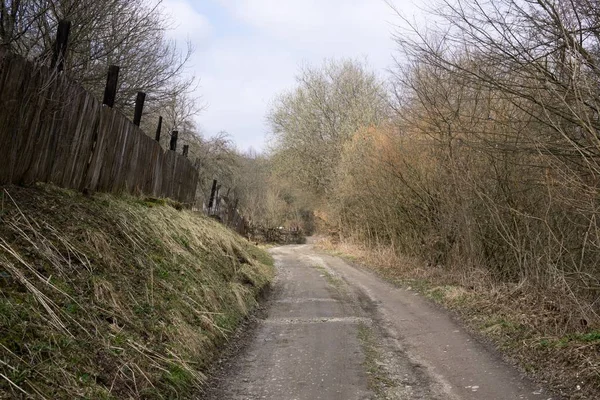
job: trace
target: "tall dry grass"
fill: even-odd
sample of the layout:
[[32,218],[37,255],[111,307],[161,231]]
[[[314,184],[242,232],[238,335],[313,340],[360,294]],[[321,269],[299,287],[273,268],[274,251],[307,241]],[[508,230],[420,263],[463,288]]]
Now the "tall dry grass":
[[0,398],[36,398],[45,399],[89,398],[100,399],[127,398],[165,399],[191,398],[201,390],[206,370],[221,343],[225,342],[241,320],[256,303],[256,297],[273,276],[269,256],[217,222],[161,199],[119,198],[108,195],[88,196],[50,186],[42,185],[32,188],[2,187],[0,196]]

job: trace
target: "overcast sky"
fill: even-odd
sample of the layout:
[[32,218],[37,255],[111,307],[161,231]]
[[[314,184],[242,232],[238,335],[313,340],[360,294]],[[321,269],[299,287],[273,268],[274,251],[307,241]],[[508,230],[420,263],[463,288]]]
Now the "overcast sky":
[[[240,150],[264,149],[268,127],[264,119],[270,103],[277,94],[293,87],[295,75],[301,66],[307,64],[319,64],[326,58],[338,58],[347,57],[365,59],[372,68],[384,75],[396,46],[391,38],[394,26],[401,22],[384,0],[164,0],[165,13],[171,14],[176,28],[171,34],[176,40],[184,42],[188,37],[196,49],[188,69],[200,79],[199,93],[208,107],[196,120],[205,135],[212,135],[220,131],[228,131]],[[411,0],[396,0],[395,4],[409,17],[418,13]]]

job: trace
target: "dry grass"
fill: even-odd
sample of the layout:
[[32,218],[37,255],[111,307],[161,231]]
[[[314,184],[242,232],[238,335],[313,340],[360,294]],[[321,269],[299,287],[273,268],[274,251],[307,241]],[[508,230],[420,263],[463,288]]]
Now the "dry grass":
[[373,270],[386,279],[396,284],[417,290],[439,304],[456,312],[468,327],[492,341],[504,354],[537,380],[545,382],[569,399],[597,399],[600,392],[600,325],[597,320],[585,320],[580,317],[579,304],[575,303],[558,288],[555,292],[540,289],[535,284],[524,281],[517,284],[495,283],[484,271],[457,272],[451,269],[427,265],[416,259],[397,255],[390,248],[371,249],[349,242],[335,243],[324,237],[317,245],[323,249],[358,262]]
[[256,302],[255,298],[273,276],[272,262],[266,253],[214,221],[161,199],[118,198],[108,195],[85,196],[69,191],[45,185],[32,188],[6,187],[0,189],[0,398],[95,399],[128,398],[164,399],[189,398],[201,388],[204,377],[202,372],[213,357],[217,348]]

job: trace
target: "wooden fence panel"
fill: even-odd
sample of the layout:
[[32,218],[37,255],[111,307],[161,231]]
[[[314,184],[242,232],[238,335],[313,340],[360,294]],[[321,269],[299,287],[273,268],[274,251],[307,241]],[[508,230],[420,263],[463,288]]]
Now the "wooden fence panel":
[[[10,112],[0,112],[0,162],[3,166],[0,170],[0,183],[9,182],[10,178],[10,154],[12,138],[12,133],[9,128]],[[9,97],[2,94],[7,92],[9,64],[7,60],[8,54],[0,48],[0,110],[4,110],[9,107],[7,99]]]
[[79,189],[83,176],[92,151],[94,131],[98,121],[99,115],[98,111],[100,106],[98,101],[80,88],[76,88],[72,92],[76,94],[72,97],[73,101],[65,111],[67,114],[64,118],[71,120],[68,126],[69,130],[59,140],[64,141],[65,151],[63,154],[66,158],[60,161],[60,165],[55,165],[55,170],[61,173],[60,180],[56,179],[55,183],[64,187]]
[[[9,92],[16,92],[23,100],[23,102],[16,102],[10,98],[9,111],[12,115],[12,121],[9,120],[7,128],[12,131],[12,136],[11,140],[12,150],[9,156],[9,160],[11,164],[11,179],[21,183],[31,161],[35,156],[33,146],[37,140],[35,127],[37,122],[35,112],[37,98],[34,97],[35,88],[38,86],[36,80],[41,78],[25,67],[27,66],[25,62],[16,62],[8,72],[6,90]],[[20,79],[21,83],[19,88],[15,88],[15,82],[19,82]]]
[[152,195],[155,197],[162,197],[163,185],[162,179],[164,172],[164,162],[165,154],[164,152],[158,144],[153,148],[153,159],[155,160],[154,169],[153,180]]
[[171,188],[172,194],[171,192],[171,197],[175,198],[179,198],[179,196],[181,185],[180,178],[181,178],[179,174],[181,169],[181,161],[178,157],[174,157],[174,162],[170,180],[172,183]]
[[80,190],[87,190],[92,191],[99,190],[100,184],[100,179],[103,165],[103,161],[108,150],[108,134],[112,129],[112,125],[114,121],[114,114],[107,106],[101,106],[100,111],[100,115],[97,128],[96,127],[93,139],[92,152],[85,176],[84,176]]
[[[22,106],[36,112],[31,125],[27,129],[23,128],[18,134],[30,137],[30,148],[20,149],[16,147],[18,161],[24,168],[26,172],[22,176],[22,182],[28,184],[37,181],[51,181],[52,171],[55,154],[54,150],[60,140],[57,136],[65,114],[60,112],[61,104],[64,98],[59,80],[55,75],[50,74],[49,70],[39,70],[40,74],[28,81],[34,85],[27,88],[28,93],[35,92],[35,100],[23,102]],[[24,156],[25,153],[31,154],[31,159]]]
[[90,161],[94,147],[94,137],[99,124],[101,105],[99,101],[89,94],[86,96],[82,114],[79,116],[76,131],[76,135],[74,143],[73,150],[77,149],[72,160],[68,166],[67,170],[69,187],[73,189],[77,189],[81,188],[83,182],[86,174],[88,164]]
[[118,156],[118,166],[115,177],[115,184],[113,188],[113,193],[120,193],[124,191],[128,191],[130,189],[127,185],[128,170],[132,167],[132,161],[131,156],[133,153],[137,143],[136,136],[133,125],[123,116],[126,123],[123,125],[124,137],[123,146],[121,147],[121,151]]
[[140,140],[141,132],[137,126],[131,124],[128,126],[129,136],[128,144],[123,155],[123,162],[121,170],[123,185],[126,191],[130,193],[139,194],[139,189],[138,179],[143,177],[137,175],[138,171],[137,169],[138,163]]
[[31,78],[29,71],[24,60],[18,58],[14,58],[9,56],[2,60],[9,63],[5,71],[5,75],[3,78],[2,93],[0,107],[4,115],[0,120],[1,135],[3,146],[6,146],[6,153],[3,158],[8,164],[2,182],[21,182],[21,178],[22,164],[21,159],[30,159],[32,154],[19,154],[31,139],[35,139],[29,136],[29,132],[24,130],[24,121],[27,116],[31,118],[33,116],[27,115],[27,110],[31,111],[34,107],[27,107],[31,96],[29,92],[30,86],[26,84]]
[[117,193],[120,184],[119,179],[119,171],[122,165],[122,154],[124,153],[128,138],[128,134],[126,120],[121,114],[113,111],[113,121],[111,129],[105,133],[107,142],[106,152],[103,156],[102,165],[98,187],[93,190]]
[[53,103],[53,110],[58,116],[60,123],[56,130],[51,132],[51,147],[39,149],[49,155],[48,160],[48,168],[50,172],[49,182],[65,187],[70,187],[70,182],[65,180],[65,173],[68,169],[71,158],[77,151],[75,140],[77,123],[78,116],[82,113],[85,102],[84,93],[78,96],[74,90],[73,83],[64,80],[55,90],[58,97]]
[[[59,107],[60,100],[55,94],[59,87],[56,76],[51,74],[47,68],[42,67],[34,68],[34,63],[27,63],[24,67],[28,70],[25,75],[24,90],[25,100],[21,104],[19,112],[19,125],[18,132],[22,139],[21,146],[16,147],[14,174],[17,182],[30,183],[37,181],[41,172],[46,172],[50,169],[40,163],[44,161],[49,149],[52,149],[56,138],[52,133],[57,119],[61,120],[61,115],[52,111]],[[43,134],[49,130],[49,135]]]
[[156,141],[146,135],[140,135],[139,151],[137,165],[137,175],[140,181],[139,183],[141,192],[153,195],[153,190],[154,182],[153,182],[157,158],[155,149],[160,150],[160,147]]
[[15,183],[51,182],[63,187],[92,191],[123,192],[168,197],[192,205],[198,181],[197,171],[188,159],[172,151],[163,151],[159,144],[147,135],[118,111],[103,105],[80,85],[70,80],[63,74],[0,50],[0,184]]
[[190,160],[184,159],[182,172],[180,172],[181,182],[182,188],[180,192],[180,198],[182,202],[190,204],[194,202],[195,197],[195,193],[197,185],[198,176],[195,168]]
[[163,159],[162,184],[162,191],[161,196],[173,198],[173,182],[172,178],[175,164],[176,155],[175,151],[167,150]]

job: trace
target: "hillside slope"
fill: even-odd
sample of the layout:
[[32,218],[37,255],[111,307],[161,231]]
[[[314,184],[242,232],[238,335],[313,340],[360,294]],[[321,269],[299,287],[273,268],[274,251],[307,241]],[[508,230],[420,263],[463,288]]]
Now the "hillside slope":
[[7,186],[0,189],[0,398],[102,399],[123,398],[171,399],[192,397],[201,387],[204,377],[202,372],[215,354],[218,345],[224,342],[240,320],[256,303],[256,297],[272,278],[273,270],[270,256],[214,221],[163,200],[113,197],[108,195],[87,196],[46,185],[30,188]]

